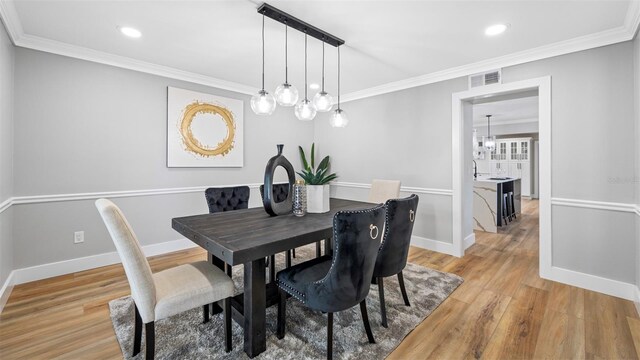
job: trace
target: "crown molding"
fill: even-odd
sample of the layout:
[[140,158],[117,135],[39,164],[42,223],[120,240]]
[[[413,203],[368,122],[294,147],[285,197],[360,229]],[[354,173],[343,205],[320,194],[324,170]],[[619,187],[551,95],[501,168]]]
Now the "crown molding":
[[250,95],[258,91],[256,88],[249,86],[183,70],[138,60],[122,56],[107,53],[91,49],[31,35],[24,34],[15,41],[16,46],[27,48],[69,57],[113,66],[126,69],[193,83],[209,86],[224,90]]
[[[342,102],[347,102],[438,82],[466,76],[477,73],[534,61],[626,41],[633,39],[640,25],[640,0],[631,0],[623,25],[619,27],[511,54],[393,82],[346,94],[340,97]],[[0,0],[0,18],[4,24],[13,43],[17,46],[89,61],[208,86],[249,95],[255,93],[257,88],[200,74],[99,51],[31,35],[25,34],[15,7],[12,1]]]
[[466,76],[487,71],[521,64],[571,53],[631,40],[634,36],[628,26],[622,26],[616,28],[555,43],[506,55],[461,66],[398,81],[346,94],[342,97],[341,102],[347,102],[407,89]]
[[17,46],[17,40],[24,35],[24,32],[18,15],[13,2],[8,1],[0,0],[0,19],[4,24],[6,30],[13,44]]

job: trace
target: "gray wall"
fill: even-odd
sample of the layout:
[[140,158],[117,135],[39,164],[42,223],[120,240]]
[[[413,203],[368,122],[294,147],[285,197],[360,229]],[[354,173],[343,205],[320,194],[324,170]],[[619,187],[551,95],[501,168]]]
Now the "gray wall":
[[[634,181],[635,179],[636,193],[636,206],[640,208],[640,31],[636,35],[634,42],[634,73],[635,97],[634,95],[635,105],[636,135],[635,139],[636,149],[635,153],[636,157],[636,171]],[[636,216],[636,284],[640,289],[640,216]],[[635,299],[639,301],[640,299]]]
[[[254,183],[262,183],[266,161],[276,153],[276,143],[285,143],[285,155],[299,168],[297,145],[309,147],[313,139],[313,124],[297,121],[291,109],[279,108],[272,117],[260,117],[253,114],[249,106],[250,96],[70,58],[19,48],[16,53],[15,119],[15,196],[22,196],[148,189]],[[166,167],[166,136],[167,86],[171,86],[244,100],[244,168],[228,168],[170,169]],[[14,269],[102,253],[115,250],[91,201],[14,205]],[[179,239],[180,235],[170,229],[170,219],[176,216],[207,212],[203,193],[115,199],[129,217],[143,245]],[[85,230],[85,243],[73,245],[73,231]],[[260,195],[253,193],[254,201]]]
[[[533,133],[538,132],[538,122],[527,122],[529,123],[507,124],[495,125],[491,124],[491,134],[497,136],[521,134]],[[487,132],[487,128],[485,124],[484,126],[478,126],[474,127],[477,131],[478,137],[480,141],[483,135],[486,136]]]
[[[10,198],[13,194],[13,120],[14,100],[13,96],[14,80],[14,48],[5,30],[4,26],[0,22],[0,203]],[[8,209],[0,214],[0,287],[2,286],[13,268],[12,210]]]
[[[550,75],[552,80],[552,197],[613,202],[634,203],[634,183],[615,180],[633,177],[635,173],[633,103],[633,43],[627,42],[505,68],[502,73],[504,83]],[[346,103],[342,108],[350,114],[351,124],[345,129],[332,129],[323,121],[316,121],[315,139],[322,149],[341,149],[332,153],[335,169],[341,177],[339,181],[369,183],[374,178],[400,179],[404,186],[451,189],[451,93],[467,90],[466,77]],[[602,216],[595,210],[584,209],[553,207],[553,264],[560,267],[630,283],[635,281],[635,259],[631,255],[635,250],[633,221],[628,213],[612,213]],[[436,233],[431,229],[435,224],[417,213],[421,226],[416,235],[451,243],[451,234]],[[583,226],[584,216],[588,216],[602,231],[594,232],[572,231]],[[452,216],[449,198],[447,206],[437,206],[438,218]],[[438,203],[432,195],[421,196],[421,205]]]

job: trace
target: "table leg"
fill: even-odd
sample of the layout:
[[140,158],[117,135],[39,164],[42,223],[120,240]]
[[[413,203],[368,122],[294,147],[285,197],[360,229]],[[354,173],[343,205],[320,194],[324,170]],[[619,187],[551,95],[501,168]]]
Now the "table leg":
[[[209,253],[208,254],[209,262],[220,269],[224,271],[227,265],[224,261],[216,257]],[[222,307],[217,303],[212,303],[211,315],[222,313],[223,311]]]
[[261,258],[244,264],[244,350],[251,359],[266,350],[266,323],[265,319],[266,315],[265,266],[265,259]]
[[330,237],[324,240],[325,256],[326,255],[332,255],[332,238]]

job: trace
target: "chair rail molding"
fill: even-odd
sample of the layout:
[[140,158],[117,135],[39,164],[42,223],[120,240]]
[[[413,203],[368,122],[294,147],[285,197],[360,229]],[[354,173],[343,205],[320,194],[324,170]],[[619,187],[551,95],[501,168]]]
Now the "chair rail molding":
[[553,197],[551,200],[551,204],[557,206],[584,208],[592,209],[634,213],[638,214],[639,209],[637,205],[630,203],[604,202],[602,201],[586,200],[563,198],[557,198]]
[[[429,188],[417,187],[411,187],[401,186],[400,192],[407,193],[415,193],[435,195],[450,196],[452,195],[452,190],[446,189]],[[371,184],[364,183],[342,182],[333,182],[329,184],[333,185],[332,186],[352,188],[367,189],[371,189]]]

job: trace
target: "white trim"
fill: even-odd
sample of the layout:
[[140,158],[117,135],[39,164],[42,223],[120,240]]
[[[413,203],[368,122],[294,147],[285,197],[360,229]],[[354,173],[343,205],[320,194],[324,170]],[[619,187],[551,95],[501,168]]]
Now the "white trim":
[[[507,120],[501,121],[499,120],[497,121],[494,119],[491,126],[513,125],[514,124],[535,123],[537,123],[539,119],[535,118],[530,118],[528,119],[521,119]],[[476,120],[474,120],[473,125],[475,127],[486,127],[487,124],[486,121]]]
[[13,198],[11,197],[0,203],[0,214],[6,210],[13,205]]
[[[429,188],[415,187],[408,187],[402,186],[399,192],[410,193],[415,193],[435,195],[452,196],[452,190],[446,189]],[[367,189],[371,189],[371,184],[362,183],[342,182],[332,182],[331,185],[336,186],[352,188]]]
[[[626,18],[635,20],[628,20],[623,26],[546,45],[494,58],[465,65],[397,81],[346,94],[342,97],[341,102],[347,102],[434,83],[507,67],[590,49],[632,40],[638,25],[638,14],[637,5],[630,6]],[[635,16],[628,14],[636,12]]]
[[464,146],[463,137],[465,126],[463,114],[463,102],[482,96],[500,94],[505,94],[533,89],[538,90],[540,148],[539,153],[540,164],[539,183],[540,205],[540,273],[543,278],[547,275],[552,265],[551,248],[551,121],[551,77],[547,76],[533,79],[502,84],[496,84],[475,88],[465,91],[452,94],[452,185],[453,189],[452,202],[452,233],[453,245],[459,254],[464,254],[464,246],[462,214],[463,200],[462,191],[464,183],[464,175],[470,171],[464,167]]
[[[87,270],[110,265],[116,264],[121,262],[117,252],[110,252],[90,256],[66,260],[19,269],[13,271],[14,276],[13,283],[15,285],[48,278]],[[198,246],[198,245],[189,240],[183,238],[176,240],[142,246],[145,256],[149,257],[187,249]]]
[[602,210],[615,211],[620,212],[624,212],[637,213],[638,209],[635,204],[622,203],[606,202],[587,200],[572,199],[562,198],[551,198],[551,205],[584,208]]
[[471,233],[463,240],[463,244],[464,250],[468,249],[471,246],[476,243],[475,242],[476,237],[475,233]]
[[635,299],[634,301],[637,313],[640,315],[640,287],[636,286],[635,293]]
[[91,49],[31,35],[25,34],[18,38],[15,44],[21,47],[55,54],[79,59],[145,73],[217,88],[242,94],[251,95],[257,92],[258,88],[242,84],[216,78],[209,76],[143,61],[123,56],[112,54]]
[[460,257],[456,251],[452,243],[448,243],[440,241],[430,239],[414,235],[411,238],[411,245],[417,247],[450,255]]
[[0,313],[1,313],[11,293],[14,286],[13,279],[15,271],[11,271],[11,272],[0,289]]
[[0,1],[0,19],[3,23],[9,37],[14,45],[16,45],[19,38],[23,36],[24,32],[23,28],[16,10],[13,1]]
[[551,280],[567,284],[589,290],[598,292],[632,301],[635,301],[638,288],[633,284],[623,282],[588,274],[570,270],[554,266],[549,269],[548,277],[544,278]]
[[[29,196],[19,196],[12,198],[12,203],[16,205],[23,204],[55,202],[87,200],[93,200],[101,198],[111,198],[132,197],[149,196],[173,194],[204,192],[208,187],[226,187],[241,186],[236,184],[234,185],[217,185],[190,187],[156,189],[136,190],[110,191],[86,193],[64,194],[43,195]],[[245,184],[253,189],[258,188],[262,183]]]
[[636,205],[635,210],[636,215],[639,216],[640,216],[640,205]]
[[[633,39],[640,22],[640,7],[637,1],[631,0],[623,25],[615,28],[562,41],[502,56],[393,82],[342,95],[342,101],[346,102],[433,83],[543,59],[626,41]],[[24,33],[19,17],[12,1],[0,1],[0,16],[14,45],[27,48],[142,72],[250,95],[256,92],[258,88],[208,76],[98,51],[91,49],[31,35]]]

